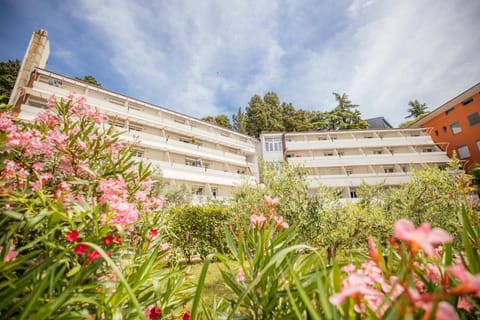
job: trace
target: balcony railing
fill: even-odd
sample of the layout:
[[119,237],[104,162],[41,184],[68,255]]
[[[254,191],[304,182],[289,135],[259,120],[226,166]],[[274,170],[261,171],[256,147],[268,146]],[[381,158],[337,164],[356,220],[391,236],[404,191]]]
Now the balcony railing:
[[400,172],[402,173],[369,174],[333,175],[326,175],[314,176],[312,175],[307,177],[309,184],[311,188],[315,188],[322,184],[331,187],[344,187],[348,186],[353,187],[357,187],[361,185],[362,181],[364,181],[369,184],[374,184],[378,183],[383,182],[387,185],[400,185],[405,183],[409,181],[410,177],[409,173]]
[[332,156],[299,157],[294,157],[288,158],[288,163],[296,165],[303,165],[306,167],[319,167],[346,166],[382,165],[408,164],[421,163],[445,163],[450,160],[444,152],[418,152],[416,153],[403,153],[371,155]]
[[151,165],[157,166],[162,170],[163,176],[168,179],[180,180],[201,183],[206,183],[230,186],[237,186],[246,181],[251,184],[255,184],[255,178],[251,176],[247,175],[200,167],[197,167],[163,161],[141,158],[140,159],[153,163]]
[[432,141],[430,136],[424,135],[426,136],[411,136],[388,138],[369,138],[349,139],[327,140],[297,141],[286,141],[286,151],[317,150],[347,149],[352,148],[373,148],[392,147],[405,146],[428,145],[434,145],[434,142]]
[[[189,156],[189,157],[205,159],[232,164],[242,167],[247,167],[247,164],[245,156],[238,155],[233,153],[217,150],[175,140],[156,135],[138,131],[131,131],[122,135],[122,137],[131,141],[135,140],[139,137],[140,141],[140,145],[149,147],[158,150],[166,151]],[[120,128],[120,131],[126,129]]]

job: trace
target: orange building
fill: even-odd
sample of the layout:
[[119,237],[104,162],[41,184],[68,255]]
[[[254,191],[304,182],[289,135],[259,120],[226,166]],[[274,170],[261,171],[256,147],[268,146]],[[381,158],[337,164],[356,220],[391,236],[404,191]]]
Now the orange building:
[[430,134],[434,142],[447,153],[450,158],[455,150],[457,156],[464,164],[464,169],[469,170],[475,164],[480,164],[480,82],[476,85],[457,96],[434,110],[425,117],[409,126],[412,127],[419,127],[430,128]]

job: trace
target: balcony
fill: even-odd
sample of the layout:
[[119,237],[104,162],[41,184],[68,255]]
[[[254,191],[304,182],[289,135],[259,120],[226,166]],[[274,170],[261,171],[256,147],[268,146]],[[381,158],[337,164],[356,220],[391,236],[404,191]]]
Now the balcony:
[[[171,152],[188,156],[194,158],[198,158],[236,165],[242,167],[247,167],[248,165],[244,156],[219,150],[217,150],[175,140],[170,139],[160,136],[139,131],[130,131],[129,133],[125,133],[120,137],[130,141],[134,141],[140,138],[140,145],[152,148],[153,149]],[[122,131],[123,128],[119,128],[119,131]]]
[[295,165],[302,165],[306,167],[320,167],[353,166],[378,165],[387,165],[419,163],[445,163],[450,160],[444,152],[419,152],[417,153],[408,153],[369,155],[334,156],[299,157],[288,158],[288,163]]
[[340,175],[325,175],[315,176],[311,175],[307,177],[307,179],[311,188],[315,188],[322,184],[331,187],[344,187],[348,186],[353,187],[357,187],[361,185],[362,181],[369,184],[374,184],[384,182],[386,186],[393,185],[400,185],[405,183],[409,181],[410,175],[402,172],[400,173],[370,174],[362,174]]
[[422,136],[415,136],[387,138],[373,138],[367,139],[363,138],[355,139],[322,140],[302,141],[286,141],[286,151],[317,150],[347,149],[352,148],[377,148],[390,147],[405,146],[428,145],[434,145],[434,144],[430,136],[426,135]]
[[217,170],[202,168],[204,167],[194,167],[181,164],[155,160],[139,158],[141,160],[147,161],[158,167],[162,170],[163,178],[186,181],[197,183],[205,183],[230,186],[237,186],[246,181],[250,184],[255,184],[255,178],[249,175],[239,174]]

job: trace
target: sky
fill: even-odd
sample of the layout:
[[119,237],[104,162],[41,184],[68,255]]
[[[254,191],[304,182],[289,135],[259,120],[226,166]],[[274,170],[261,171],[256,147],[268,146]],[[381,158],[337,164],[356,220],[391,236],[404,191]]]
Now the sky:
[[0,61],[22,59],[32,33],[41,28],[48,31],[51,49],[47,69],[71,77],[94,76],[105,88],[195,117],[235,114],[240,106],[244,111],[253,95],[263,95],[270,91],[276,92],[282,102],[290,102],[298,109],[326,111],[337,106],[332,92],[346,93],[352,102],[359,105],[363,119],[384,116],[394,127],[405,121],[409,101],[416,99],[428,106],[430,111],[480,82],[480,0],[296,0],[201,0],[136,0],[2,0],[0,38],[4,44],[0,47]]

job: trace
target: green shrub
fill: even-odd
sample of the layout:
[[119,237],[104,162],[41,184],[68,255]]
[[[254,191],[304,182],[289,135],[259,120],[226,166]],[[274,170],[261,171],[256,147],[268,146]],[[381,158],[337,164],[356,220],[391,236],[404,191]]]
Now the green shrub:
[[95,109],[86,104],[85,99],[73,96],[57,101],[53,96],[49,101],[49,108],[40,113],[32,123],[19,122],[6,113],[0,113],[0,153],[3,160],[0,165],[0,319],[48,319],[57,318],[80,319],[144,319],[147,312],[162,313],[164,317],[183,313],[182,307],[192,296],[192,286],[185,281],[184,271],[178,267],[166,268],[169,253],[164,243],[163,198],[157,193],[150,166],[133,162],[131,148],[120,143],[118,133],[102,122],[107,119]]
[[191,263],[191,258],[195,255],[200,255],[203,259],[209,254],[219,252],[224,252],[226,247],[224,235],[224,228],[233,221],[231,212],[226,208],[221,206],[211,205],[204,206],[200,205],[183,205],[185,206],[174,207],[170,208],[168,223],[171,232],[169,241],[175,248],[179,248],[189,263]]

